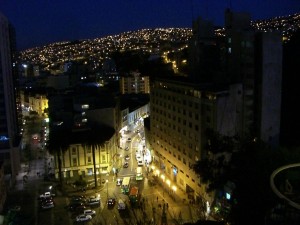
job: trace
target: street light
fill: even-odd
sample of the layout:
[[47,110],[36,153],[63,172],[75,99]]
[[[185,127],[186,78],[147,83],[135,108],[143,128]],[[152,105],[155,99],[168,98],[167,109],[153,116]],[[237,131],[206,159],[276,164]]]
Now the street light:
[[107,188],[107,201],[108,199],[108,179],[106,180]]

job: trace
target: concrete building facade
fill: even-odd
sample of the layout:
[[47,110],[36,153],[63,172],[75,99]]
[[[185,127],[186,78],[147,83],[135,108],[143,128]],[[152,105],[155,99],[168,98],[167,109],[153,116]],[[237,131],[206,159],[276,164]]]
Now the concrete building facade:
[[139,73],[133,72],[135,73],[131,73],[130,76],[120,78],[120,85],[121,93],[124,94],[129,94],[133,93],[137,94],[142,93],[149,94],[150,90],[150,80],[148,76],[141,76],[140,73]]
[[153,157],[153,161],[168,178],[180,188],[191,195],[191,199],[212,201],[212,193],[206,193],[206,187],[201,182],[200,178],[192,169],[195,163],[207,156],[206,147],[207,141],[205,135],[206,129],[211,129],[225,135],[233,136],[239,129],[238,125],[241,118],[238,109],[242,107],[242,90],[240,85],[235,85],[228,87],[218,87],[196,84],[188,80],[166,79],[156,79],[151,87],[150,107],[151,109],[149,148]]
[[18,130],[18,124],[16,104],[16,100],[14,88],[14,80],[12,70],[12,42],[14,39],[11,25],[5,16],[0,13],[0,104],[0,161],[4,162],[4,167],[7,172],[11,174],[11,181],[14,182],[16,174],[17,174],[20,168],[20,136]]

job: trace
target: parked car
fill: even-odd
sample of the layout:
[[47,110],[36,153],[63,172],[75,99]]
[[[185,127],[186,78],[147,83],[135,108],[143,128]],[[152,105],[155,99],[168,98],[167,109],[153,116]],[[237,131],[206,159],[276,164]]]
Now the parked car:
[[138,166],[143,166],[143,162],[144,161],[140,160],[137,162]]
[[53,198],[51,197],[44,197],[46,198],[41,198],[40,201],[41,204],[51,203],[55,203],[53,201]]
[[129,154],[128,156],[127,154],[124,158],[126,159],[124,160],[129,160],[130,158]]
[[83,222],[88,221],[92,219],[92,216],[90,215],[80,214],[82,215],[78,215],[76,218],[76,222]]
[[126,146],[125,150],[128,151],[129,150],[129,146]]
[[131,142],[132,140],[133,139],[129,138],[128,137],[127,142]]
[[87,205],[92,206],[99,206],[100,204],[100,195],[99,197],[95,196],[91,196],[87,201]]
[[12,206],[9,210],[10,211],[16,212],[20,212],[21,208],[21,206],[19,205],[14,205],[16,206]]
[[128,162],[125,162],[123,166],[123,168],[128,168],[129,165]]
[[49,209],[54,207],[54,203],[53,202],[51,203],[46,203],[41,205],[41,208],[44,209]]
[[40,195],[39,198],[52,197],[54,197],[56,195],[50,192],[45,192],[45,193]]
[[83,211],[83,214],[88,215],[95,216],[96,215],[96,211],[91,209],[87,209]]
[[71,203],[69,204],[69,208],[72,212],[73,211],[77,210],[78,207],[82,207],[83,209],[83,206],[86,206],[82,203],[78,202],[76,203]]
[[77,196],[75,195],[71,197],[70,201],[73,203],[78,202],[85,203],[86,201],[86,200],[85,196],[79,195]]
[[80,205],[78,206],[73,210],[76,212],[81,213],[88,208],[84,205]]

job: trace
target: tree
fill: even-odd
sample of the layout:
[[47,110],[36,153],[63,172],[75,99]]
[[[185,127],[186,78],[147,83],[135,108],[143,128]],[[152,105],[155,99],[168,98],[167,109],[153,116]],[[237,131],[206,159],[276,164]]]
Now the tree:
[[50,129],[49,138],[46,145],[48,150],[50,154],[58,156],[57,157],[59,174],[59,182],[61,186],[62,184],[62,166],[61,155],[68,149],[69,145],[69,136],[70,132],[69,130],[61,129],[54,129],[56,130]]
[[102,134],[99,129],[93,128],[95,129],[90,129],[86,131],[86,135],[85,140],[82,144],[82,145],[92,149],[93,164],[94,172],[94,178],[95,188],[99,187],[98,186],[97,177],[96,164],[95,155],[95,151],[96,147],[98,149],[102,147],[106,141],[101,138],[102,136]]
[[95,157],[96,149],[100,149],[105,143],[106,141],[110,140],[113,135],[114,135],[115,131],[113,128],[102,125],[92,124],[88,124],[86,128],[78,131],[74,130],[72,133],[69,144],[74,143],[80,143],[84,147],[91,148],[92,152],[93,162],[94,176],[95,188],[97,188],[98,184],[97,180],[96,161]]

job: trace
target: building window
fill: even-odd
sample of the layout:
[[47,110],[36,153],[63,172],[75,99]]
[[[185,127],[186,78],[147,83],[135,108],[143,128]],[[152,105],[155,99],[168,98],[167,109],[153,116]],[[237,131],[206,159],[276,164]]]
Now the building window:
[[105,155],[102,155],[101,159],[102,163],[106,163],[106,159]]
[[89,164],[93,163],[92,162],[90,155],[89,157],[88,155],[87,162]]
[[73,165],[73,166],[77,166],[77,160],[78,159],[74,158],[72,159]]
[[184,183],[182,179],[179,179],[179,183],[182,185],[184,185]]
[[72,147],[72,155],[76,155],[76,148],[74,147]]

